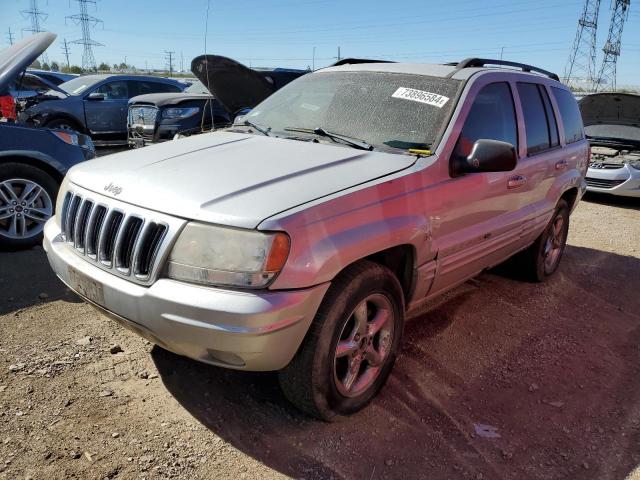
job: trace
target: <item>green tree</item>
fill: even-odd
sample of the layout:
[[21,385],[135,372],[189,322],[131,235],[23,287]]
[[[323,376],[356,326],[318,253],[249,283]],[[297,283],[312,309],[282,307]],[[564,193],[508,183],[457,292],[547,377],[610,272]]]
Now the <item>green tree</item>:
[[41,69],[41,62],[40,64],[39,60],[35,60],[30,66],[30,68],[37,69]]
[[44,62],[42,65],[42,69],[46,71],[49,71],[50,69],[50,67],[48,63]]
[[59,71],[60,69],[60,67],[58,63],[54,61],[53,61],[50,66],[52,71]]
[[100,71],[110,71],[111,69],[109,65],[104,62],[103,62],[99,64],[98,69]]
[[129,68],[127,64],[123,62],[117,67],[121,70],[127,70]]

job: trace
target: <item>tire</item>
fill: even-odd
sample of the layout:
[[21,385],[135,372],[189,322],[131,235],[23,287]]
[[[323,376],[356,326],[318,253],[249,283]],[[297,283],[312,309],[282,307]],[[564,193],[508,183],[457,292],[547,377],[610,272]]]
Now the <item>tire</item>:
[[17,163],[0,164],[0,247],[4,249],[19,249],[31,247],[41,243],[44,224],[54,213],[55,203],[59,185],[51,176],[38,168],[30,165]]
[[[401,285],[395,275],[385,267],[369,261],[361,261],[349,267],[338,276],[329,289],[300,348],[289,365],[279,372],[279,380],[282,390],[291,403],[304,412],[321,420],[330,421],[342,415],[350,415],[364,408],[384,385],[394,364],[401,340],[404,323],[404,299]],[[339,344],[342,356],[337,357]],[[378,329],[375,334],[372,329],[375,325]]]
[[556,207],[553,217],[546,228],[531,246],[520,254],[518,258],[518,266],[522,274],[529,280],[536,282],[542,282],[555,273],[560,263],[565,247],[568,233],[570,212],[568,204],[564,199],[560,199]]
[[62,117],[54,118],[50,120],[44,125],[46,128],[53,129],[74,131],[78,132],[81,130],[75,121]]

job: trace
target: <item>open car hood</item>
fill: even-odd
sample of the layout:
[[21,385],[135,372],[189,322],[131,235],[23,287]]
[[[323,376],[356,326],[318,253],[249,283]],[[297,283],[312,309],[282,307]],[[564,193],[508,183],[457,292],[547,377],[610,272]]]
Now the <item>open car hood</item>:
[[288,70],[260,71],[249,68],[232,59],[216,55],[204,55],[194,58],[191,64],[191,71],[207,88],[227,111],[234,114],[245,108],[252,108],[290,81],[302,75],[307,72]]
[[0,91],[6,90],[14,79],[40,56],[50,45],[55,39],[57,35],[47,32],[42,32],[35,35],[28,37],[1,51],[0,52]]
[[585,96],[578,102],[587,134],[592,137],[605,137],[640,141],[640,95],[621,93],[600,93]]

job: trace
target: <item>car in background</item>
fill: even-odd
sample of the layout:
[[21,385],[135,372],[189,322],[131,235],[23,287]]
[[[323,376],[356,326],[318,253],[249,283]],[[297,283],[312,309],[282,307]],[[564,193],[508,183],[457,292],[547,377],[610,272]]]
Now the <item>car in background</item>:
[[230,125],[236,116],[246,111],[285,85],[308,72],[303,70],[281,68],[271,69],[252,69],[226,57],[214,55],[202,55],[192,60],[191,69],[198,81],[181,93],[162,93],[139,96],[131,99],[129,103],[128,122],[128,142],[130,146],[138,147],[173,139],[176,135],[187,136]]
[[55,128],[76,131],[89,134],[97,144],[126,144],[127,128],[127,104],[129,99],[140,94],[166,92],[181,92],[186,85],[176,80],[148,76],[97,74],[95,75],[83,75],[61,84],[56,89],[20,102],[18,117],[19,121],[39,127]]
[[9,93],[10,86],[26,67],[45,51],[57,36],[45,32],[27,38],[0,52],[0,248],[20,248],[32,246],[41,242],[44,223],[54,214],[57,192],[68,169],[77,164],[96,156],[91,137],[73,132],[28,127],[15,123],[15,101]]
[[579,102],[586,133],[591,146],[591,157],[586,179],[588,191],[631,197],[640,197],[640,95],[625,93],[598,93],[584,96]]
[[44,94],[50,90],[58,90],[57,84],[29,72],[22,74],[12,82],[12,83],[9,87],[9,91],[16,101],[23,99],[29,98]]
[[31,74],[39,77],[46,80],[51,83],[55,85],[59,85],[63,83],[73,79],[79,76],[78,74],[65,73],[56,71],[52,71],[32,69],[27,69],[27,74]]

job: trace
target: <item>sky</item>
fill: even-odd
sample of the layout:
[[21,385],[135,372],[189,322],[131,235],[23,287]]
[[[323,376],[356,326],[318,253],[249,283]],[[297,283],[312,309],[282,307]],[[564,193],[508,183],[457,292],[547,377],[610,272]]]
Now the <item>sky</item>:
[[[528,63],[562,74],[576,34],[577,22],[583,7],[583,0],[448,0],[439,2],[424,0],[251,0],[231,1],[209,0],[208,29],[206,24],[207,0],[98,0],[89,6],[89,14],[101,19],[91,30],[92,39],[104,45],[93,48],[96,61],[111,64],[125,62],[140,68],[166,68],[165,51],[175,51],[176,67],[188,70],[192,58],[206,52],[219,54],[234,58],[249,66],[306,68],[326,66],[336,60],[339,47],[341,57],[379,58],[399,61],[440,63],[460,60],[467,57],[489,57]],[[37,0],[39,9],[48,15],[41,22],[41,28],[58,34],[58,39],[47,51],[49,59],[63,63],[62,40],[72,41],[81,38],[81,27],[65,17],[79,12],[76,0]],[[633,1],[623,35],[622,54],[618,62],[618,86],[640,85],[640,5]],[[31,0],[0,0],[0,46],[7,46],[9,27],[17,39],[28,34],[29,20],[20,12],[29,8]],[[602,0],[598,32],[598,66],[602,57],[601,49],[607,35],[610,13],[610,0]],[[81,64],[82,46],[69,44],[71,64]]]

